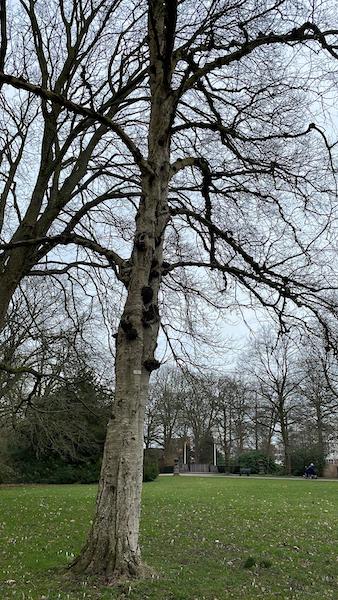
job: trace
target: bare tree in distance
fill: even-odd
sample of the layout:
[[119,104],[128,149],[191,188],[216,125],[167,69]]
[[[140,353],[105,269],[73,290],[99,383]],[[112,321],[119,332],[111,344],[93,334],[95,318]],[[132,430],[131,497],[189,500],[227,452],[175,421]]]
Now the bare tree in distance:
[[313,441],[313,445],[316,445],[320,453],[324,456],[327,451],[327,441],[334,430],[337,417],[338,409],[337,376],[337,362],[336,357],[326,351],[322,340],[311,337],[303,337],[298,362],[298,366],[301,376],[301,383],[300,387],[304,403],[304,408],[303,415],[305,428],[312,430],[307,434]]
[[172,442],[173,438],[178,437],[182,432],[182,411],[184,407],[184,402],[186,394],[186,383],[183,373],[169,365],[165,365],[153,378],[151,386],[151,391],[150,398],[154,397],[154,414],[157,424],[159,436],[157,440],[163,447],[165,459],[172,456]]
[[192,433],[195,463],[211,463],[213,459],[212,450],[212,445],[213,429],[216,422],[217,400],[217,378],[210,372],[201,376],[195,373],[186,373],[185,378],[186,382],[184,387],[181,401],[182,411],[182,421],[188,425],[188,432]]
[[271,408],[272,412],[275,416],[282,441],[284,456],[284,468],[287,474],[291,474],[291,459],[290,436],[291,426],[297,421],[300,392],[300,387],[304,377],[299,368],[297,361],[297,350],[291,338],[287,336],[280,337],[267,330],[263,330],[252,343],[250,357],[247,362],[248,374],[258,382],[260,396]]
[[[336,69],[338,33],[332,10],[318,10],[318,20],[311,2],[263,2],[150,0],[146,2],[99,0],[89,3],[56,0],[49,2],[22,0],[18,8],[21,27],[18,35],[16,15],[7,21],[12,29],[6,35],[6,10],[1,10],[0,82],[2,86],[1,183],[0,319],[4,320],[10,299],[22,278],[42,275],[61,276],[72,272],[86,279],[91,265],[108,270],[109,285],[118,287],[123,304],[116,337],[115,400],[108,429],[94,521],[85,547],[71,568],[74,572],[98,575],[110,581],[122,576],[138,577],[143,571],[138,540],[142,470],[144,413],[151,372],[159,366],[155,353],[166,289],[183,297],[182,309],[188,329],[194,325],[189,303],[193,294],[216,309],[235,302],[243,291],[276,315],[285,330],[288,316],[298,323],[314,314],[329,341],[329,320],[336,317],[337,276],[329,257],[330,227],[335,191],[333,146],[307,110],[312,99],[325,93],[313,74],[323,77],[328,68]],[[175,322],[168,320],[164,328],[169,341]]]
[[[14,423],[30,405],[32,409],[36,398],[53,394],[56,387],[65,386],[81,368],[97,370],[97,378],[102,377],[102,368],[104,364],[101,349],[93,330],[95,322],[95,312],[88,306],[71,310],[72,300],[66,296],[65,303],[60,302],[60,289],[55,287],[51,281],[37,279],[27,287],[27,280],[22,282],[12,299],[4,327],[0,333],[0,385],[1,421],[9,419]],[[111,384],[111,380],[103,379],[102,383]]]
[[226,466],[230,461],[230,457],[242,453],[245,447],[248,436],[248,389],[244,377],[227,376],[219,379],[217,386],[216,413],[215,420],[215,430],[217,431],[218,441],[222,448]]
[[277,423],[278,421],[278,416],[275,407],[273,406],[262,397],[260,391],[260,385],[258,381],[254,379],[249,382],[249,391],[250,403],[248,409],[249,426],[256,450],[260,450],[268,456],[272,456],[274,454],[273,447],[274,446],[273,441]]

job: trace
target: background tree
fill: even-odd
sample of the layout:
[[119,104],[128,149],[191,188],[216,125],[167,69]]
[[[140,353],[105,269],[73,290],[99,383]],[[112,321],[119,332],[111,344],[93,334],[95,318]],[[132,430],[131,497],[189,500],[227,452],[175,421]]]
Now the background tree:
[[250,407],[251,430],[253,434],[255,442],[255,449],[261,451],[268,456],[273,455],[273,440],[277,425],[278,417],[275,407],[270,404],[260,393],[260,384],[256,381],[252,381],[251,385],[253,389],[253,401]]
[[159,429],[159,435],[158,440],[162,446],[164,451],[164,461],[167,458],[172,458],[172,445],[173,439],[181,434],[182,420],[182,409],[186,392],[186,384],[184,378],[178,369],[168,367],[161,370],[154,378],[150,396],[156,398],[155,402],[157,422]]
[[187,377],[184,393],[182,400],[182,416],[187,428],[188,432],[191,431],[194,451],[194,459],[196,463],[212,463],[213,459],[213,428],[215,424],[217,400],[216,391],[216,380],[212,373],[205,374],[204,376],[190,373]]
[[150,448],[154,443],[155,445],[158,443],[160,436],[159,421],[157,411],[157,398],[151,387],[150,388],[148,400],[145,411],[144,432],[144,445],[146,450]]
[[225,464],[229,463],[231,457],[236,456],[242,452],[248,440],[248,421],[247,417],[248,411],[248,404],[247,390],[243,378],[229,376],[219,380],[218,384],[217,405],[215,423],[215,427],[217,431],[218,441],[221,445],[224,456]]
[[93,373],[88,370],[79,372],[71,378],[68,376],[63,384],[56,385],[53,390],[46,388],[39,395],[31,396],[29,402],[22,403],[21,410],[17,412],[12,423],[1,421],[0,426],[2,437],[6,442],[2,452],[1,462],[7,465],[7,481],[41,483],[68,483],[77,482],[90,483],[98,480],[106,427],[111,403],[111,394],[96,381]]
[[[91,287],[87,268],[93,263],[107,267],[104,257],[111,268],[108,285],[121,284],[115,367],[115,400],[107,435],[95,516],[86,546],[72,567],[74,571],[114,578],[122,575],[135,576],[142,572],[138,540],[142,470],[144,412],[151,371],[158,367],[155,351],[166,289],[183,292],[185,313],[189,310],[192,293],[215,308],[228,306],[238,299],[238,290],[247,290],[253,299],[277,314],[283,329],[287,316],[299,322],[314,313],[328,338],[328,314],[336,316],[333,263],[326,260],[332,197],[335,191],[331,146],[309,110],[314,95],[325,91],[313,83],[313,73],[325,74],[316,53],[321,47],[326,55],[336,59],[336,31],[332,14],[297,2],[245,3],[215,1],[199,3],[153,0],[146,2],[96,0],[92,3],[55,1],[51,4],[22,0],[19,7],[20,39],[15,18],[8,44],[5,23],[6,11],[2,11],[1,63],[6,71],[0,74],[8,134],[3,138],[4,227],[1,243],[0,317],[3,321],[12,295],[23,277],[61,274],[84,267],[83,284]],[[22,165],[31,155],[23,148],[23,137],[30,141],[26,149],[37,149],[38,156],[24,186]],[[20,96],[15,99],[4,84],[20,88]],[[303,85],[308,55],[312,61]],[[298,47],[304,48],[301,61],[298,57]],[[225,289],[231,296],[225,301]]]
[[290,338],[284,337],[279,339],[266,330],[252,343],[251,361],[250,372],[259,384],[259,394],[271,408],[271,412],[275,415],[283,445],[284,465],[286,473],[291,474],[291,455],[290,438],[291,428],[296,418],[295,414],[299,404],[299,388],[302,380],[296,363],[296,350]]
[[[301,389],[304,402],[302,415],[303,417],[303,430],[308,444],[317,445],[320,453],[325,455],[327,448],[326,441],[332,429],[332,425],[337,411],[337,400],[327,383],[321,361],[318,356],[311,356],[311,346],[307,357],[303,357],[302,367],[304,368]],[[325,362],[327,362],[327,357],[322,357]]]

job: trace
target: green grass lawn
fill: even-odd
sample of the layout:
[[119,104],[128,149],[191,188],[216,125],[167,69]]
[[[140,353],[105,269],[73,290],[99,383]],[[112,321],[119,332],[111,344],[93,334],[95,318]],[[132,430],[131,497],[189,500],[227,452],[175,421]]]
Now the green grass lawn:
[[89,582],[74,584],[63,580],[59,571],[82,546],[92,514],[96,491],[94,486],[51,486],[0,488],[0,599],[43,600],[108,599],[195,600],[252,599],[311,600],[338,599],[338,482],[265,480],[251,478],[202,478],[166,477],[144,485],[141,542],[144,560],[155,569],[157,576],[150,580],[122,585],[118,588],[100,588]]

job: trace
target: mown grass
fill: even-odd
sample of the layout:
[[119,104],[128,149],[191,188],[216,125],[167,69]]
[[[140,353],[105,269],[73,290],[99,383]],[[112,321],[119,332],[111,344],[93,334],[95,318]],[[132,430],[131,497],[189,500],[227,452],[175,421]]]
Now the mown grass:
[[338,482],[267,480],[249,478],[203,478],[165,477],[144,486],[141,541],[144,560],[155,569],[156,577],[136,583],[127,582],[116,588],[101,588],[92,581],[72,583],[63,578],[60,570],[81,547],[92,515],[96,491],[94,486],[52,486],[0,488],[0,600],[15,598],[22,600],[70,600],[89,599],[174,600],[272,599],[291,600],[295,599],[310,600],[338,599]]

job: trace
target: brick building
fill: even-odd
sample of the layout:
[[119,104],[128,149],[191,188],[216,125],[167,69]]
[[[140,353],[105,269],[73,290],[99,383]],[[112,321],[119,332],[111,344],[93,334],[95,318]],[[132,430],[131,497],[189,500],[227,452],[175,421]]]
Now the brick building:
[[323,477],[338,478],[338,440],[336,439],[329,442],[329,451],[326,457],[325,462],[325,466],[323,472]]

